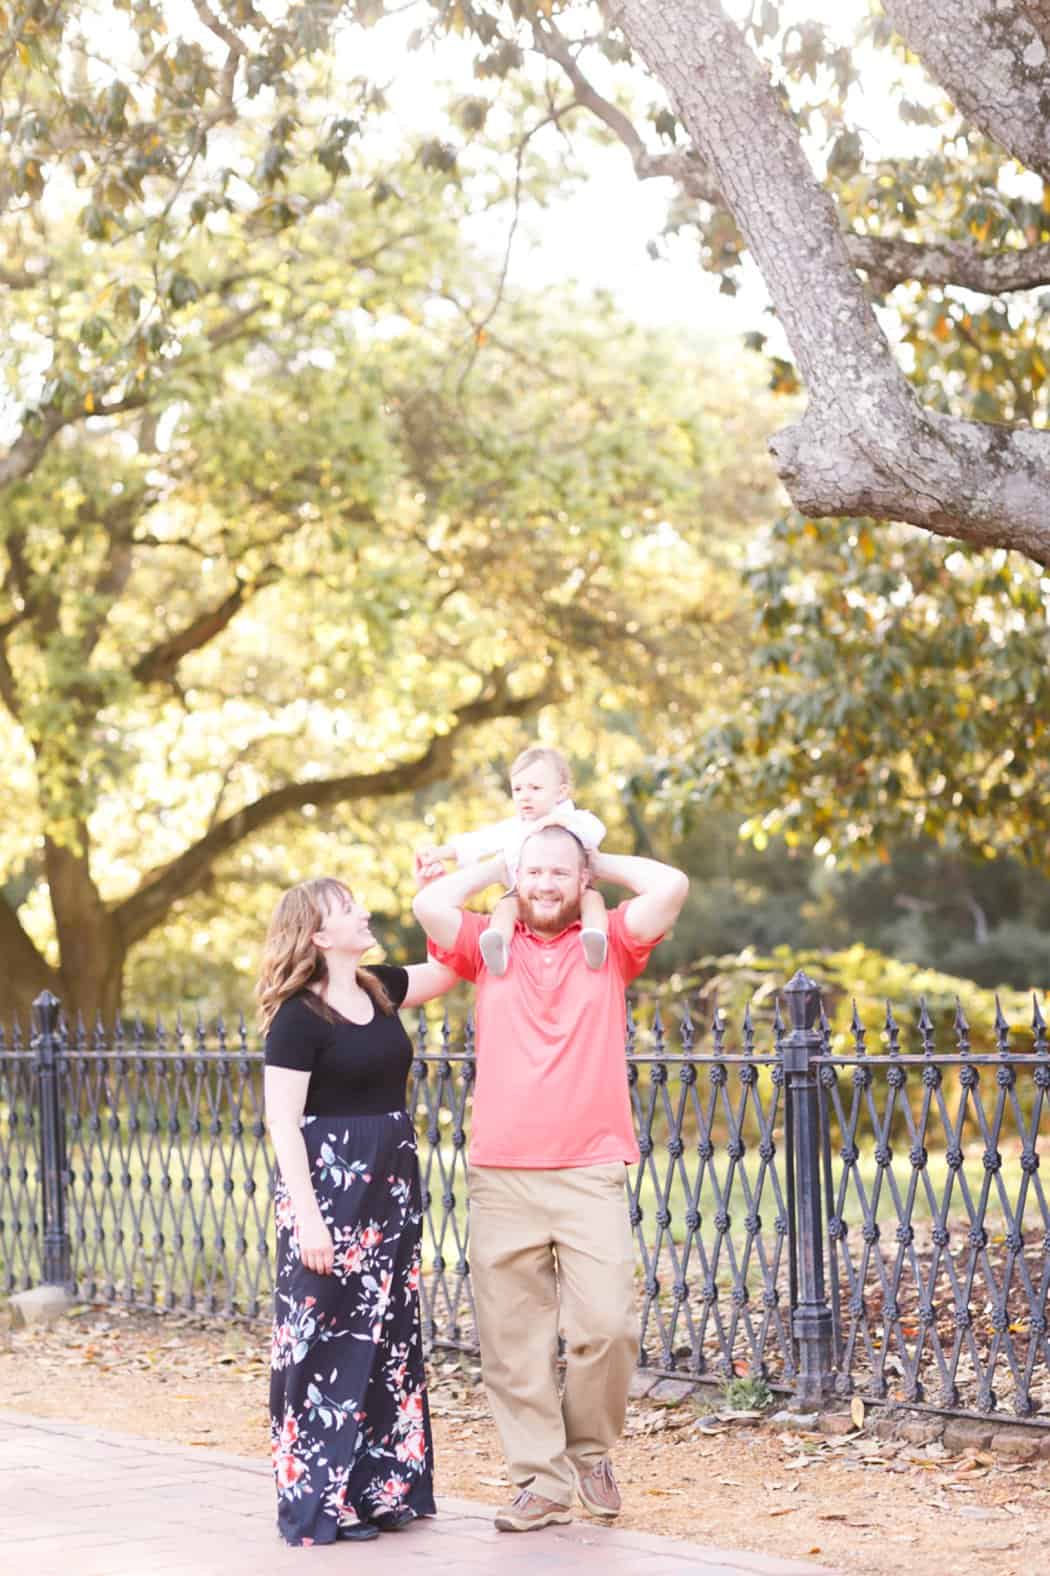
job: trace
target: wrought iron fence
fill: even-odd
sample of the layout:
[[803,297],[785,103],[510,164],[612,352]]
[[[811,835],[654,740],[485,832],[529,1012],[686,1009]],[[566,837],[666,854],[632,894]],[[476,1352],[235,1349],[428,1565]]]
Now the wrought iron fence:
[[[1049,1144],[1050,1045],[1037,1003],[1029,1043],[1019,1048],[997,1009],[992,1054],[975,1054],[960,1011],[951,1052],[936,1050],[932,1023],[922,1007],[908,1043],[889,1008],[875,1054],[856,1012],[848,1034],[832,1039],[816,984],[800,973],[784,989],[789,1016],[744,1017],[736,1039],[718,1010],[702,1031],[688,1010],[640,1009],[629,1018],[627,1069],[641,1158],[630,1174],[629,1204],[637,1248],[642,1366],[703,1384],[746,1374],[812,1403],[836,1392],[965,1414],[1003,1411],[1041,1427],[1050,1424],[1050,1213],[1039,1167]],[[88,1041],[65,1030],[53,998],[40,999],[31,1044],[0,1042],[0,1286],[9,1291],[41,1281],[68,1283],[80,1297],[254,1318],[268,1313],[270,1286],[270,1169],[261,1102],[261,1056],[244,1029],[134,1030]],[[425,1201],[423,1309],[427,1335],[437,1345],[473,1347],[465,1164],[475,1063],[471,1024],[434,1031],[420,1014],[409,1100],[416,1124]]]

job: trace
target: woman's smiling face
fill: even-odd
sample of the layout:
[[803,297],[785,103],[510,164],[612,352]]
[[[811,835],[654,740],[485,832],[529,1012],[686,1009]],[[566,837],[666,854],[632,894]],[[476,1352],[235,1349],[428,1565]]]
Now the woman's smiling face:
[[376,943],[370,928],[370,911],[355,900],[349,890],[343,888],[341,893],[334,893],[327,904],[323,926],[315,934],[315,942],[323,950],[358,955],[366,951]]

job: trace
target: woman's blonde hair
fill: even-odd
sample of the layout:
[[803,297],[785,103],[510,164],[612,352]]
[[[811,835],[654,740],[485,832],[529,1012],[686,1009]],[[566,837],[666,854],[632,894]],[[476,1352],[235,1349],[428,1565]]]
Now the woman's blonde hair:
[[[313,938],[323,928],[331,905],[349,898],[351,894],[345,884],[335,878],[321,877],[302,882],[285,892],[277,904],[268,929],[255,990],[261,1033],[266,1033],[282,1003],[297,993],[306,991],[306,1000],[326,1017],[334,1017],[319,992],[329,976],[323,950],[317,946]],[[378,1010],[386,1014],[394,1014],[394,1004],[378,977],[367,969],[357,968],[356,980],[372,999]]]

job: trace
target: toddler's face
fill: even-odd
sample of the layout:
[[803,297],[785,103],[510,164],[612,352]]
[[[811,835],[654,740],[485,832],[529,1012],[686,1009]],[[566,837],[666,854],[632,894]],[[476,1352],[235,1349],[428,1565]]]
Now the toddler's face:
[[524,820],[536,819],[546,814],[568,796],[568,787],[560,778],[556,768],[547,761],[540,760],[522,768],[511,776],[511,791],[516,813]]

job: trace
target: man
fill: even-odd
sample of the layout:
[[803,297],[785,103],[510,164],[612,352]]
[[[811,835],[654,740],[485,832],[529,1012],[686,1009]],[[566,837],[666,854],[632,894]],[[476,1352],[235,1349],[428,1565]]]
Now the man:
[[[477,1071],[469,1161],[471,1267],[485,1385],[517,1495],[495,1518],[498,1530],[523,1531],[569,1521],[575,1492],[592,1515],[614,1517],[622,1506],[608,1454],[622,1429],[638,1341],[633,1282],[634,1252],[625,1199],[626,1164],[638,1161],[625,1067],[625,985],[643,971],[651,951],[681,910],[689,885],[684,873],[646,858],[587,853],[572,832],[553,824],[531,835],[522,847],[517,888],[519,915],[506,974],[491,975],[482,959],[478,941],[487,917],[462,910],[463,902],[501,876],[501,857],[439,876],[417,894],[414,912],[429,936],[433,955],[476,984]],[[581,897],[591,877],[623,885],[636,894],[610,913],[607,962],[591,970],[579,942]],[[565,1390],[559,1395],[556,1365],[559,1326],[566,1340]]]

